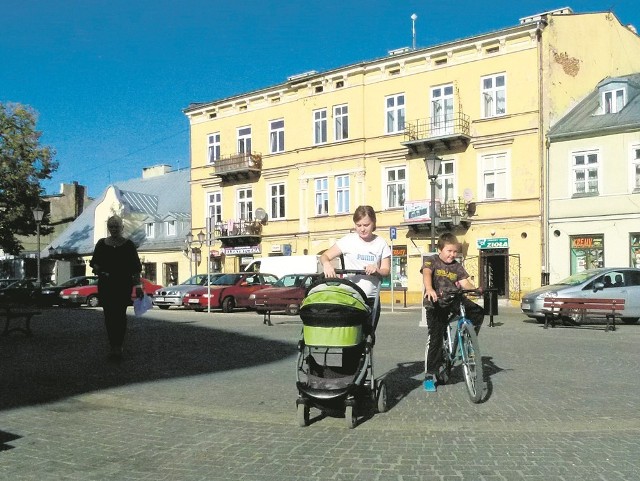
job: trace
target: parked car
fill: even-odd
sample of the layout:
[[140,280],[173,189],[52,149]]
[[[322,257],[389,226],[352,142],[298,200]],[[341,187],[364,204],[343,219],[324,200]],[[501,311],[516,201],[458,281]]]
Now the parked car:
[[[64,305],[77,306],[84,304],[88,305],[90,307],[95,307],[99,306],[98,291],[97,283],[90,285],[75,287],[64,289],[60,292],[60,296]],[[142,279],[142,284],[144,293],[152,297],[155,291],[162,287],[161,285],[155,284],[146,279]],[[136,298],[135,287],[132,290],[132,300]]]
[[310,285],[320,278],[322,274],[315,273],[311,274],[289,274],[282,277],[272,286],[256,291],[249,296],[250,306],[253,309],[262,314],[268,311],[283,311],[291,315],[296,315]]
[[63,304],[60,294],[61,291],[68,288],[92,285],[97,283],[97,276],[77,276],[79,277],[74,277],[58,285],[50,285],[43,287],[40,294],[39,303],[43,305],[59,305]]
[[198,311],[202,311],[207,309],[209,304],[211,309],[221,309],[225,312],[232,312],[235,307],[243,307],[248,308],[250,305],[249,296],[256,291],[270,286],[276,283],[278,279],[275,275],[265,273],[243,272],[241,273],[229,273],[225,274],[219,278],[210,286],[199,287],[186,293],[183,299],[183,305],[188,308]]
[[604,298],[620,298],[625,300],[625,306],[622,320],[626,323],[636,323],[640,317],[640,268],[598,268],[580,272],[552,285],[544,286],[528,293],[521,299],[521,308],[524,314],[541,322],[544,322],[543,304],[545,297]]
[[38,279],[28,278],[16,281],[1,289],[0,290],[0,303],[32,304],[37,303],[40,288]]
[[[182,283],[177,285],[163,287],[159,289],[154,293],[153,304],[161,309],[167,309],[172,306],[178,307],[182,307],[182,301],[185,294],[193,289],[207,284],[207,274],[198,274],[191,277]],[[214,283],[224,273],[214,273],[209,274],[210,284]]]

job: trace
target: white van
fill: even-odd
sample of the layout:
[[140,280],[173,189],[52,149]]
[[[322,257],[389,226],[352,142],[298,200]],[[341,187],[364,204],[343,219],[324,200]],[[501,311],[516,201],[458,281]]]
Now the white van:
[[321,273],[322,267],[319,261],[320,255],[297,255],[295,256],[277,256],[257,258],[247,265],[244,271],[250,271],[267,273],[272,274],[280,278],[288,274],[298,274]]

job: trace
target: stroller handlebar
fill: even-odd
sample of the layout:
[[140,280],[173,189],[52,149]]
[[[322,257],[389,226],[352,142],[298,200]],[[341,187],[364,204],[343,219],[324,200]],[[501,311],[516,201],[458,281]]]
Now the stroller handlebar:
[[335,273],[338,274],[353,274],[366,275],[366,271],[362,269],[335,269]]

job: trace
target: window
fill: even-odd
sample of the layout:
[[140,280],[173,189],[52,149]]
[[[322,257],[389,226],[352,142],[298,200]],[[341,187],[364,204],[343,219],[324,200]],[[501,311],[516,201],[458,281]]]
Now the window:
[[285,183],[279,183],[277,184],[272,184],[269,188],[269,200],[270,210],[269,214],[271,219],[285,219]]
[[176,221],[174,220],[167,220],[169,221],[165,221],[165,228],[166,236],[170,237],[176,235]]
[[347,139],[349,138],[348,113],[348,105],[342,105],[340,106],[335,106],[333,111],[334,115],[335,139],[337,141]]
[[438,198],[444,205],[449,201],[455,200],[455,190],[454,179],[455,181],[454,162],[451,160],[442,160],[441,166],[439,175],[437,179],[438,194]]
[[336,213],[339,214],[350,213],[350,179],[348,175],[343,175],[335,177],[336,187]]
[[152,222],[148,222],[150,223],[145,223],[145,236],[150,239],[155,237],[155,224]]
[[605,114],[616,113],[620,112],[625,105],[624,94],[625,93],[624,89],[617,89],[611,91],[603,92],[602,97],[603,110]]
[[208,214],[214,224],[222,222],[222,193],[219,191],[211,193],[208,194]]
[[440,135],[452,133],[453,129],[454,115],[453,85],[438,86],[431,89],[431,133],[434,135]]
[[483,156],[481,162],[484,200],[504,199],[507,198],[507,164],[506,155],[505,153]]
[[270,153],[276,153],[283,152],[285,148],[284,143],[284,120],[270,121]]
[[503,74],[499,74],[495,75],[489,76],[482,78],[482,95],[482,114],[483,118],[489,118],[506,114],[506,76]]
[[572,154],[572,162],[573,194],[577,196],[586,195],[594,195],[598,193],[598,151],[589,151],[587,152],[580,152]]
[[632,191],[636,192],[640,190],[640,145],[632,146],[632,151],[631,166],[632,170],[631,174],[632,184]]
[[237,214],[239,219],[244,220],[253,220],[253,209],[252,192],[252,188],[248,187],[249,188],[242,188],[238,189],[236,196],[236,200]]
[[327,142],[327,113],[326,109],[321,109],[313,112],[314,132],[314,145],[322,144]]
[[221,152],[220,151],[220,133],[216,133],[208,135],[208,163],[213,164],[215,161],[220,159]]
[[394,167],[386,169],[385,175],[386,189],[386,198],[385,203],[387,208],[396,208],[404,206],[405,201],[406,183],[406,167]]
[[328,215],[328,179],[326,178],[315,179],[315,211],[316,215]]
[[238,146],[238,153],[251,153],[252,149],[252,138],[251,140],[252,131],[251,127],[242,127],[237,130]]
[[386,97],[385,101],[386,125],[386,133],[396,133],[404,131],[405,115],[405,101],[404,94],[398,94],[396,95]]

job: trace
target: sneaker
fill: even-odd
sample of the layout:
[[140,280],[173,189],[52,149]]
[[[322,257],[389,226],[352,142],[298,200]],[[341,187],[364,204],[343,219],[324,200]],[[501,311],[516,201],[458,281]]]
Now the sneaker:
[[428,392],[436,392],[436,379],[434,375],[430,374],[426,374],[425,377],[423,384],[424,390]]

